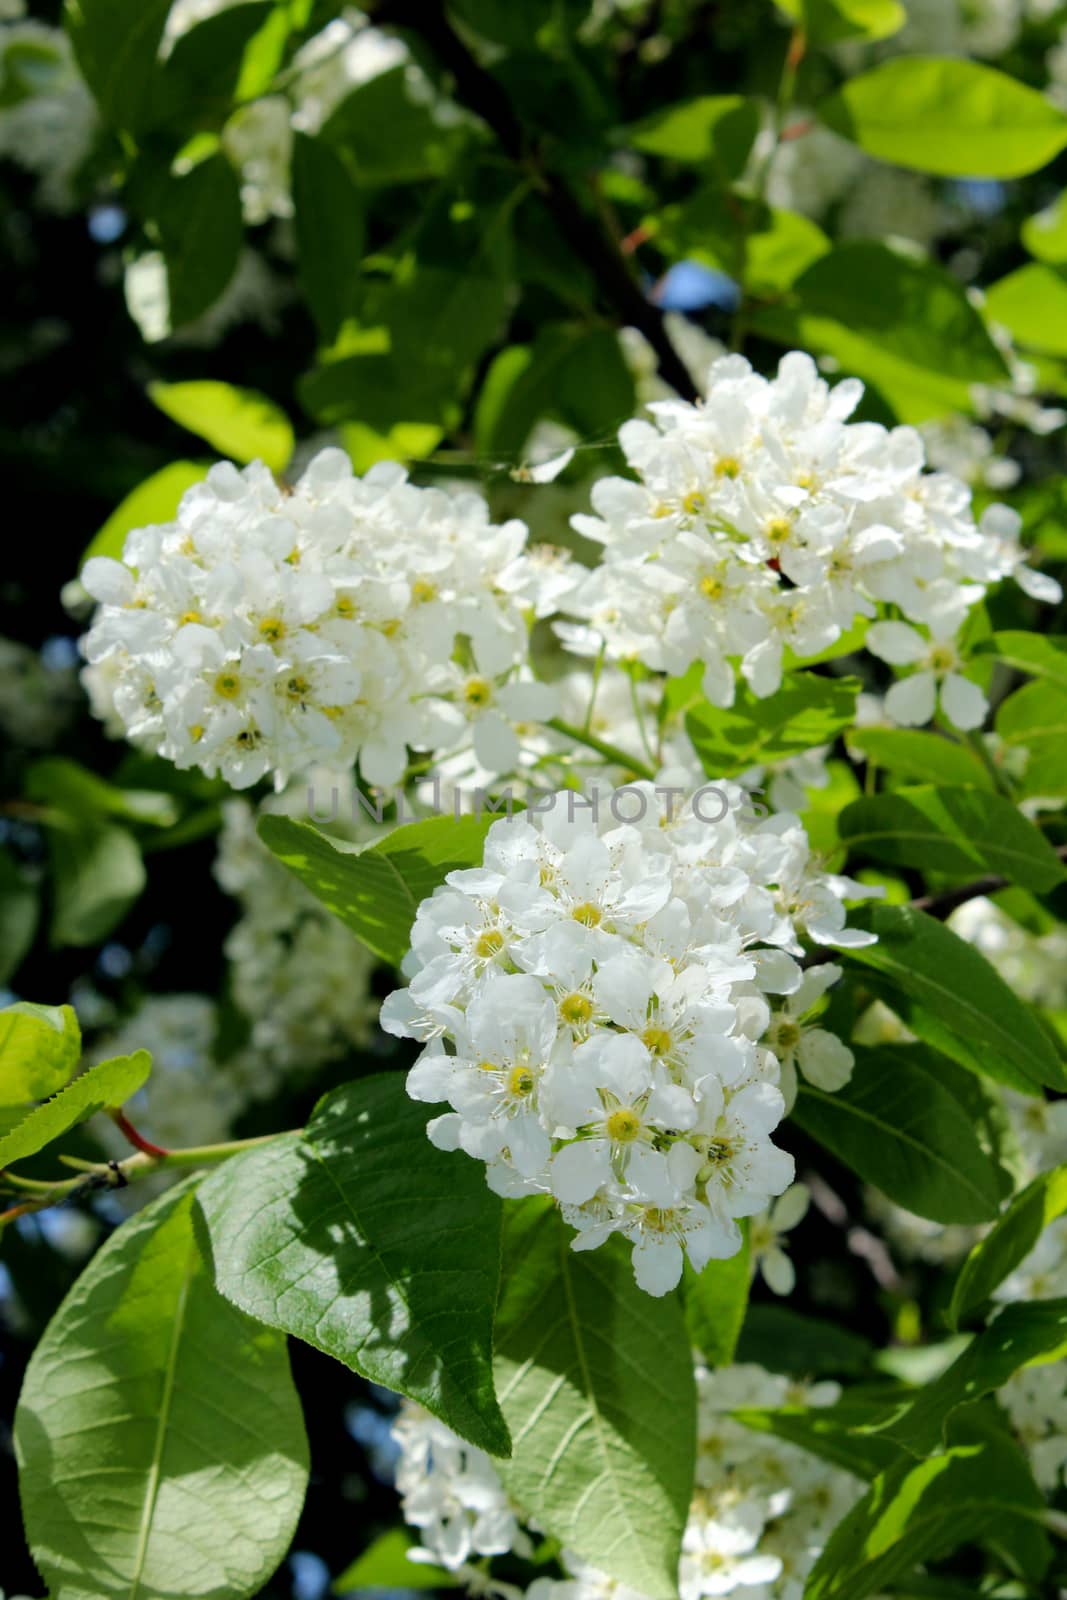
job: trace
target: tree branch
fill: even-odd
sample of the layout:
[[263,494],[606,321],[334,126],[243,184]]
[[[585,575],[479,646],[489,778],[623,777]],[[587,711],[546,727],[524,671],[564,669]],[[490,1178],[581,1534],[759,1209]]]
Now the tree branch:
[[[990,874],[966,884],[915,899],[910,902],[911,907],[943,921],[957,908],[973,899],[991,895],[1011,886],[1011,880],[1001,875]],[[1053,848],[1060,860],[1067,861],[1067,844]]]
[[453,27],[440,0],[381,0],[367,8],[375,24],[405,28],[418,36],[453,80],[457,99],[489,125],[508,157],[532,173],[541,196],[562,234],[576,254],[590,267],[603,293],[625,324],[639,329],[654,350],[661,375],[684,399],[696,400],[700,393],[666,334],[661,314],[648,302],[624,257],[596,220],[585,211],[564,179],[547,167],[514,112],[508,96],[496,79],[480,64]]

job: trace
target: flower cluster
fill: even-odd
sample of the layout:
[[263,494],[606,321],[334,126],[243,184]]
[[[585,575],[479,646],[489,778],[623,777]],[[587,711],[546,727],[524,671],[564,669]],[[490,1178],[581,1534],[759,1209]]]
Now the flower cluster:
[[[800,1600],[804,1582],[834,1526],[858,1498],[863,1488],[851,1475],[770,1434],[747,1428],[731,1414],[744,1408],[776,1409],[788,1404],[822,1407],[835,1403],[840,1391],[832,1382],[805,1387],[752,1364],[709,1370],[697,1365],[698,1431],[696,1486],[683,1541],[679,1575],[680,1600],[756,1594],[777,1600]],[[468,1570],[471,1557],[529,1553],[530,1543],[489,1459],[416,1407],[406,1402],[393,1432],[401,1451],[396,1477],[406,1521],[419,1530],[422,1546],[411,1558],[435,1562],[472,1580],[481,1576]],[[641,1596],[564,1550],[561,1560],[570,1577],[564,1581],[539,1579],[529,1588],[528,1600],[642,1600]]]
[[0,74],[6,87],[0,111],[0,158],[10,159],[40,178],[38,201],[47,211],[66,212],[74,206],[77,177],[89,154],[98,126],[95,103],[77,67],[69,37],[64,30],[21,16],[21,6],[11,20],[0,21]]
[[728,784],[681,801],[682,789],[637,784],[586,800],[569,791],[541,798],[533,815],[500,820],[488,831],[482,867],[455,872],[419,908],[412,934],[409,987],[387,998],[380,1019],[388,1031],[427,1042],[407,1081],[412,1098],[452,1107],[428,1125],[433,1142],[486,1161],[490,1186],[505,1195],[551,1192],[576,1232],[574,1249],[592,1249],[616,1232],[632,1243],[636,1281],[651,1294],[663,1294],[679,1280],[685,1251],[695,1266],[736,1253],[742,1240],[736,1219],[761,1212],[793,1179],[793,1160],[771,1142],[796,1065],[826,1087],[840,1086],[852,1064],[845,1046],[805,1017],[839,969],[801,970],[802,934],[821,944],[860,945],[872,936],[845,927],[844,895],[873,892],[815,870],[803,828],[790,813],[755,819],[742,789]]
[[549,714],[556,700],[546,686],[518,680],[527,652],[528,617],[539,609],[540,569],[523,553],[527,532],[519,521],[493,527],[481,496],[413,487],[400,467],[383,462],[358,479],[342,450],[321,450],[292,489],[280,488],[265,466],[218,465],[183,497],[175,522],[131,531],[121,563],[101,556],[86,563],[82,581],[100,606],[82,648],[93,669],[86,680],[97,714],[117,722],[134,743],[244,789],[271,772],[277,785],[319,761],[346,768],[359,758],[365,780],[391,785],[404,775],[407,746],[427,751],[454,746],[471,734],[480,761],[494,771],[508,770],[519,751],[512,720]]
[[900,722],[922,722],[932,715],[938,690],[947,715],[964,728],[978,725],[986,707],[981,690],[962,675],[954,638],[967,612],[990,584],[1013,574],[1038,598],[1053,598],[1057,585],[1024,566],[1015,513],[995,505],[975,524],[968,486],[946,474],[925,472],[922,439],[913,428],[847,422],[863,391],[855,379],[828,388],[807,354],[785,355],[773,380],[762,377],[741,356],[727,356],[712,364],[703,402],[654,402],[652,422],[632,421],[621,429],[620,444],[639,481],[604,478],[592,490],[596,516],[576,515],[574,528],[603,546],[603,559],[565,605],[585,626],[558,625],[566,644],[582,653],[597,653],[605,643],[613,656],[676,674],[701,661],[705,693],[716,706],[733,703],[737,668],[757,697],[771,696],[780,686],[786,650],[803,659],[830,648],[857,623],[892,605],[908,620],[874,621],[867,634],[868,648],[882,659],[917,669],[890,692],[886,709]]

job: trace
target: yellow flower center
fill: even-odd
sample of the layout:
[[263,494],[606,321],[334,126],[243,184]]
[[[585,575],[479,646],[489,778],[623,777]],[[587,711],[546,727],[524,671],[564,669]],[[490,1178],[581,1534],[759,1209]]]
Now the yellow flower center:
[[472,707],[483,707],[489,704],[492,696],[492,688],[489,682],[483,678],[473,677],[464,686],[463,695],[465,702]]
[[427,580],[419,579],[412,585],[412,598],[415,603],[426,603],[436,598],[438,592],[436,586]]
[[578,993],[572,993],[564,998],[561,1002],[559,1008],[560,1015],[565,1022],[572,1025],[585,1023],[590,1019],[593,1013],[593,1004],[585,995]]
[[806,490],[811,490],[815,484],[815,474],[809,470],[804,470],[797,474],[796,481],[797,487]]
[[791,535],[792,527],[790,520],[785,517],[778,517],[771,520],[766,526],[766,538],[773,544],[785,543]]
[[508,1090],[513,1095],[521,1097],[527,1096],[533,1091],[535,1081],[533,1073],[528,1066],[519,1065],[511,1069],[508,1078]]
[[503,933],[496,929],[489,929],[479,935],[475,942],[474,947],[475,954],[480,958],[487,959],[494,957],[503,949],[505,941]]
[[948,672],[955,666],[955,654],[951,647],[946,645],[933,647],[930,653],[929,660],[930,667],[936,672]]
[[784,1053],[793,1051],[797,1047],[803,1031],[795,1022],[781,1021],[770,1031],[770,1040],[771,1048]]
[[648,1026],[641,1035],[642,1041],[652,1054],[661,1057],[669,1053],[672,1045],[672,1037],[670,1031],[666,1028],[654,1024]]
[[683,500],[683,508],[688,514],[693,515],[703,510],[706,502],[704,494],[700,491],[695,490],[688,493]]
[[588,902],[579,905],[572,911],[572,917],[582,925],[587,927],[594,928],[598,926],[602,919],[602,914],[599,908],[593,904]]
[[618,1143],[629,1143],[637,1138],[641,1129],[641,1120],[637,1113],[630,1108],[623,1107],[611,1112],[605,1124],[608,1135],[611,1140]]
[[190,726],[188,730],[189,736],[192,742],[198,742],[203,737],[205,730],[202,724],[197,723]]
[[277,642],[285,635],[286,627],[283,618],[271,615],[263,617],[258,626],[258,633],[269,642]]
[[220,698],[232,700],[239,696],[241,689],[241,681],[237,672],[225,671],[218,674],[214,683],[214,691]]
[[181,614],[179,621],[181,625],[200,623],[202,619],[201,613],[195,609],[191,609]]
[[336,611],[341,617],[348,618],[354,615],[356,609],[354,600],[349,596],[339,596],[336,602]]
[[714,467],[715,475],[735,480],[741,473],[741,464],[737,457],[732,455],[728,455],[718,459]]
[[718,578],[710,574],[706,574],[699,581],[699,590],[704,597],[714,600],[720,598],[723,593],[723,584]]
[[292,700],[300,701],[307,697],[311,688],[310,682],[304,677],[300,675],[295,675],[286,682],[286,696]]
[[496,1064],[488,1060],[483,1060],[478,1063],[478,1069],[484,1072],[493,1072],[497,1070]]

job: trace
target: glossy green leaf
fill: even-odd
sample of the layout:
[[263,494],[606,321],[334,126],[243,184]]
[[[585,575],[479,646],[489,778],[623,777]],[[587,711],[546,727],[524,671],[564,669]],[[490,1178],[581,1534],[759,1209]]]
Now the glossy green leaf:
[[1039,895],[1050,892],[1067,877],[1067,871],[1043,835],[1011,802],[1000,795],[975,788],[924,786],[856,799],[839,817],[839,835],[855,852],[892,865],[939,872],[968,879],[992,872]]
[[211,1175],[200,1192],[217,1288],[248,1314],[310,1343],[366,1377],[416,1399],[464,1437],[494,1454],[507,1455],[510,1437],[494,1395],[491,1363],[494,1313],[500,1270],[500,1201],[486,1186],[482,1167],[462,1154],[441,1152],[426,1138],[426,1109],[407,1098],[401,1073],[359,1079],[320,1101],[303,1137],[289,1136],[243,1153]]
[[742,1222],[744,1245],[730,1258],[710,1261],[699,1274],[686,1262],[684,1267],[683,1290],[686,1323],[691,1341],[709,1366],[727,1366],[733,1361],[747,1310],[752,1269],[748,1225]]
[[742,172],[759,128],[759,110],[757,102],[739,95],[704,95],[691,100],[677,102],[652,113],[623,131],[626,143],[643,152],[682,162],[713,166],[727,179],[736,179]]
[[970,748],[932,732],[899,728],[861,727],[848,731],[849,749],[857,749],[893,778],[947,785],[972,785],[991,790],[993,781],[984,765]]
[[127,789],[103,779],[86,767],[62,757],[50,757],[33,764],[26,776],[26,791],[29,798],[83,818],[95,814],[101,817],[114,816],[128,822],[159,828],[172,827],[180,814],[180,805],[174,796],[158,790]]
[[410,91],[406,66],[399,65],[352,89],[330,114],[320,136],[343,151],[359,184],[368,186],[420,182],[444,174],[464,134],[461,127],[442,126],[429,105],[418,102]]
[[959,1101],[938,1083],[931,1070],[915,1065],[915,1057],[925,1057],[923,1046],[856,1047],[856,1064],[850,1082],[832,1094],[801,1081],[793,1118],[804,1130],[862,1178],[914,1214],[947,1224],[988,1222],[997,1215],[1000,1189],[995,1168],[981,1147]]
[[644,221],[660,249],[671,259],[695,261],[738,278],[743,275],[750,294],[775,296],[788,289],[801,274],[830,249],[830,240],[815,222],[799,213],[761,205],[750,199],[733,195],[717,183],[698,190],[687,199],[659,209]]
[[270,850],[373,952],[397,967],[410,945],[410,931],[419,905],[452,871],[481,863],[486,833],[495,817],[437,817],[398,827],[369,847],[360,848],[333,840],[311,825],[281,816],[263,815],[258,833]]
[[37,884],[16,860],[12,853],[0,845],[0,985],[5,984],[15,974],[33,944],[39,922],[40,896]]
[[1067,1070],[1042,1026],[980,953],[937,920],[909,906],[875,905],[850,914],[850,924],[875,932],[878,943],[844,952],[848,959],[862,965],[869,975],[868,981],[901,1014],[913,1032],[969,1069],[1031,1094],[1042,1084],[1067,1090]]
[[346,318],[354,314],[357,302],[365,233],[362,198],[347,166],[335,149],[324,140],[297,133],[293,141],[292,180],[296,238],[301,282],[323,344],[333,342]]
[[685,726],[707,775],[713,779],[733,776],[755,765],[778,761],[834,739],[854,718],[858,680],[820,677],[811,673],[794,673],[786,678],[777,694],[762,700],[740,684],[733,707],[727,710],[711,706],[706,700],[686,712]]
[[119,1107],[140,1089],[149,1076],[152,1060],[147,1051],[139,1050],[130,1055],[112,1058],[89,1068],[51,1098],[27,1113],[0,1141],[0,1168],[11,1166],[37,1153],[75,1126],[106,1108]]
[[121,560],[127,535],[131,530],[172,520],[187,489],[206,478],[208,467],[192,461],[180,460],[168,465],[145,480],[127,495],[90,541],[81,558],[82,563],[91,557],[105,556]]
[[984,1305],[996,1289],[1036,1246],[1045,1228],[1067,1211],[1067,1166],[1060,1166],[1041,1174],[1016,1196],[989,1233],[977,1243],[964,1263],[954,1287],[949,1313],[953,1325],[957,1326]]
[[1058,356],[1067,355],[1067,332],[1064,325],[1067,314],[1067,276],[1053,266],[1035,262],[1027,264],[992,285],[986,292],[986,311],[992,321],[1005,327],[1020,346]]
[[224,155],[217,151],[180,176],[165,175],[153,188],[146,201],[157,230],[167,270],[170,327],[179,329],[209,309],[227,287],[236,269],[243,241],[243,224],[237,176]]
[[1021,780],[1021,792],[1024,797],[1036,795],[1051,796],[1067,795],[1067,687],[1044,679],[1034,679],[1002,701],[996,712],[995,725],[997,734],[1009,751],[1025,755],[1025,768]]
[[625,362],[615,333],[606,329],[589,329],[576,324],[548,324],[541,330],[533,346],[510,346],[495,359],[480,389],[475,416],[475,432],[479,450],[492,457],[518,458],[537,422],[549,417],[570,427],[582,439],[599,439],[611,434],[634,413],[634,380]]
[[808,42],[821,45],[835,44],[849,39],[875,41],[889,37],[899,31],[907,19],[905,7],[899,0],[776,0],[779,9],[795,21],[804,23]]
[[287,32],[272,20],[287,8],[274,6],[271,0],[246,0],[201,19],[179,36],[158,73],[151,108],[151,125],[167,124],[179,132],[221,128],[236,103],[265,90],[280,62]]
[[126,828],[89,817],[81,822],[62,812],[48,826],[48,843],[52,870],[53,902],[50,938],[54,947],[95,945],[116,927],[145,887],[146,875],[139,845]]
[[862,1336],[829,1320],[806,1316],[783,1304],[751,1303],[748,1309],[736,1352],[737,1362],[754,1362],[771,1370],[806,1379],[821,1375],[859,1375],[868,1372],[873,1352],[870,1343]]
[[884,1413],[885,1405],[857,1402],[846,1396],[844,1401],[832,1406],[807,1408],[792,1406],[770,1409],[745,1407],[732,1413],[735,1418],[754,1431],[769,1434],[797,1445],[809,1453],[861,1479],[871,1480],[893,1465],[900,1457],[900,1447],[890,1439],[864,1431],[865,1426]]
[[[407,1552],[413,1548],[413,1542],[408,1529],[393,1528],[381,1535],[335,1579],[332,1585],[333,1594],[341,1595],[370,1590],[415,1590],[457,1587],[460,1580],[457,1574],[430,1562],[409,1560]],[[424,1549],[415,1540],[414,1547]]]
[[114,128],[138,132],[152,118],[155,62],[171,0],[141,0],[133,10],[125,0],[66,0],[65,22],[81,72],[92,91],[104,120]]
[[1067,116],[1045,96],[992,67],[960,57],[904,56],[890,59],[851,79],[815,107],[821,122],[880,160],[919,171],[950,177],[1014,178],[1042,168],[1067,144]]
[[670,1600],[676,1593],[679,1547],[692,1493],[695,1428],[695,1398],[691,1352],[682,1313],[675,1297],[653,1298],[636,1287],[627,1249],[616,1238],[594,1251],[575,1253],[569,1247],[569,1233],[555,1209],[536,1202],[508,1208],[502,1294],[497,1320],[495,1365],[500,1403],[512,1433],[513,1456],[501,1469],[507,1491],[540,1527],[584,1560],[655,1600]]
[[187,1184],[166,1193],[117,1230],[92,1260],[48,1327],[30,1362],[14,1422],[22,1504],[31,1553],[52,1594],[71,1600],[240,1600],[258,1594],[284,1556],[300,1514],[308,1473],[307,1446],[284,1339],[231,1307],[213,1288],[193,1232],[193,1188]]
[[1021,1453],[1005,1436],[965,1437],[943,1453],[919,1463],[907,1455],[874,1480],[864,1497],[835,1529],[807,1581],[804,1600],[855,1600],[896,1588],[896,1581],[918,1565],[945,1556],[966,1544],[987,1540],[997,1547],[1021,1530],[1028,1547],[1037,1539],[1037,1553],[1047,1558],[1047,1547],[1034,1524],[1044,1511],[1044,1500]]
[[978,646],[978,653],[989,653],[1005,664],[1036,677],[1046,678],[1062,687],[1067,689],[1067,644],[1059,643],[1056,639],[1024,631],[995,632],[991,639]]
[[894,1410],[888,1419],[877,1424],[877,1431],[918,1456],[930,1455],[942,1446],[949,1417],[961,1406],[969,1405],[1001,1387],[1018,1369],[1033,1362],[1053,1362],[1067,1356],[1067,1298],[1011,1304],[1000,1309],[990,1326],[980,1332],[947,1370]]
[[1041,261],[1055,265],[1067,264],[1067,191],[1062,191],[1054,201],[1024,221],[1021,228],[1022,242],[1031,255]]
[[19,1001],[0,1009],[0,1106],[13,1106],[47,1097],[63,1087],[69,1080],[81,1056],[81,1034],[76,1014],[69,1005],[51,1006]]
[[204,439],[222,454],[241,464],[259,459],[276,472],[283,471],[292,454],[295,441],[291,425],[280,408],[261,394],[218,381],[203,380],[170,384],[156,382],[148,386],[148,396],[159,410],[186,429]]

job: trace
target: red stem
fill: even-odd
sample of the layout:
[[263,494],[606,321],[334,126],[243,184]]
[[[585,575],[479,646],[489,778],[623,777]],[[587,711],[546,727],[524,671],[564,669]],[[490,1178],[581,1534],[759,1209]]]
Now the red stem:
[[138,1150],[152,1157],[164,1157],[172,1153],[167,1149],[155,1144],[145,1138],[130,1122],[121,1109],[115,1108],[109,1108],[109,1114],[116,1125],[131,1144]]

